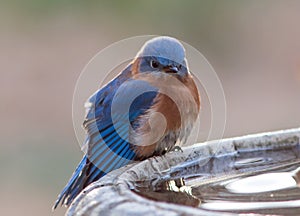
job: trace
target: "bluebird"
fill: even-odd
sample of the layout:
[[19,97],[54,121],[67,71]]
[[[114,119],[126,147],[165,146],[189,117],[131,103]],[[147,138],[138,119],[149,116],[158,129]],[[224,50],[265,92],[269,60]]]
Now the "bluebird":
[[200,108],[200,96],[193,77],[188,68],[184,47],[177,39],[165,36],[160,36],[147,41],[142,47],[133,60],[123,71],[107,84],[92,95],[86,103],[86,114],[83,126],[86,131],[86,139],[83,145],[85,154],[69,181],[60,194],[53,208],[57,207],[59,203],[69,206],[72,201],[85,187],[99,179],[111,171],[117,169],[135,161],[143,160],[153,156],[158,156],[170,151],[176,146],[184,143],[189,135],[198,116]]

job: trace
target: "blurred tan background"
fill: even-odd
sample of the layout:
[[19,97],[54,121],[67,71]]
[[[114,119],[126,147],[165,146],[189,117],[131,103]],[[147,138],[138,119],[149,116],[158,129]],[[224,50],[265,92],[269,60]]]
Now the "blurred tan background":
[[0,203],[1,215],[62,215],[66,209],[62,208],[51,214],[51,207],[54,201],[81,158],[81,153],[74,134],[71,114],[72,96],[76,81],[85,64],[99,51],[113,42],[136,35],[153,34],[174,36],[192,45],[205,55],[217,72],[223,84],[227,102],[227,121],[225,137],[296,127],[300,124],[300,8],[300,1],[281,0],[223,1],[184,1],[174,0],[165,1],[153,0],[134,1],[24,0],[14,0],[0,3],[0,69],[1,73],[0,86],[1,111],[0,140],[0,167],[1,171],[0,186]]

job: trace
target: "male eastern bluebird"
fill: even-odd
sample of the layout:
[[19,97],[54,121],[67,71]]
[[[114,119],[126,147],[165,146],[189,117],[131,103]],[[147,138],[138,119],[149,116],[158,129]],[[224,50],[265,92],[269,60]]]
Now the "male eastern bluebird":
[[132,62],[116,77],[102,88],[95,92],[88,100],[86,104],[86,115],[83,125],[87,135],[84,144],[85,154],[69,181],[58,197],[54,209],[60,203],[68,206],[72,201],[86,186],[102,177],[111,171],[126,165],[134,161],[139,161],[157,155],[162,155],[173,149],[175,145],[185,142],[198,116],[200,108],[200,98],[198,90],[191,74],[188,69],[184,48],[178,40],[170,37],[162,36],[150,40],[145,43]]

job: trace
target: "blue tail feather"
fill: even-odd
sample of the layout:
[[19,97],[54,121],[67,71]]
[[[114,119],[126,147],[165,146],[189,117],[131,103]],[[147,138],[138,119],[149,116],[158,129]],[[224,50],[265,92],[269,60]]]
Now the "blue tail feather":
[[77,167],[69,181],[62,191],[59,195],[53,207],[54,210],[61,202],[61,206],[62,205],[64,204],[69,205],[73,198],[80,192],[83,187],[84,182],[82,178],[83,178],[84,172],[83,174],[84,169],[86,169],[87,158],[85,155]]

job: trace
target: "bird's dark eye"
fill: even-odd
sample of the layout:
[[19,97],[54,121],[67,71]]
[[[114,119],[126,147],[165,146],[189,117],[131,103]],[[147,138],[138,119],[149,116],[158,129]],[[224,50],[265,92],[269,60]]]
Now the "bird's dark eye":
[[159,67],[159,63],[157,61],[153,60],[151,60],[150,64],[152,68],[158,68]]
[[181,63],[178,67],[179,71],[182,67]]

